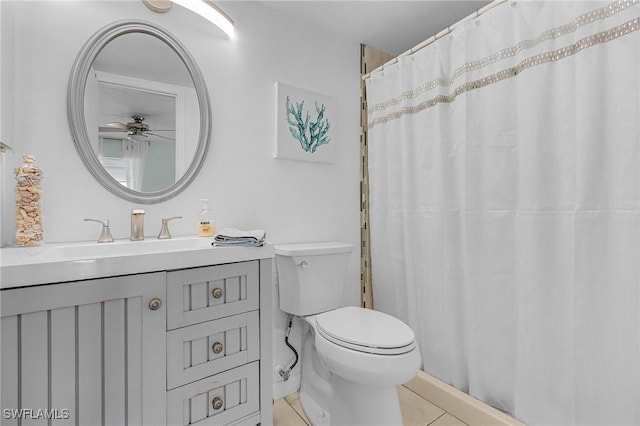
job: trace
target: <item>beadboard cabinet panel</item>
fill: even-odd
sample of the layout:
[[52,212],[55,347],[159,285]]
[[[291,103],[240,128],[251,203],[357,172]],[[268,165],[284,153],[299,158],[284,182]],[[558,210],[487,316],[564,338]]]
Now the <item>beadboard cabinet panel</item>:
[[[17,392],[19,379],[19,356],[20,352],[18,349],[20,340],[18,330],[22,327],[18,318],[16,315],[0,319],[1,335],[1,347],[0,345],[1,355],[0,373],[1,381],[1,407],[10,409],[19,407],[19,397]],[[2,425],[13,426],[18,424],[17,418],[3,418]]]
[[182,327],[257,309],[259,308],[259,261],[252,261],[173,271],[169,272],[167,278],[167,294],[168,298],[167,319],[167,331]]
[[221,372],[259,359],[259,315],[257,310],[241,314],[170,331],[167,336],[167,375],[168,389],[172,389],[178,386],[195,381],[203,377]]
[[259,399],[260,391],[258,362],[253,362],[169,391],[167,395],[167,425],[223,425],[231,423],[260,409]]
[[[50,351],[51,357],[51,407],[73,407],[75,403],[75,357],[66,356],[69,352],[76,353],[76,342],[75,333],[68,332],[75,329],[75,307],[66,307],[51,310],[50,319],[51,339],[50,337],[51,347]],[[75,425],[75,419],[71,417],[65,419],[58,419],[53,424],[60,425]]]
[[[162,408],[166,395],[165,379],[166,311],[163,305],[154,311],[149,308],[149,301],[154,298],[165,301],[166,285],[166,272],[154,273],[4,290],[1,296],[2,350],[2,407],[12,409],[38,409],[57,410],[55,424],[134,424],[157,425],[166,423],[166,414]],[[22,424],[48,424],[47,418],[29,419]],[[2,419],[4,424],[19,424],[13,419]]]
[[[48,356],[47,352],[48,338],[47,334],[48,324],[48,316],[46,311],[27,313],[21,316],[21,331],[30,338],[20,338],[20,361],[21,367],[19,384],[22,391],[21,402],[25,408],[46,408],[48,404]],[[46,425],[46,419],[34,419],[29,422],[33,425]]]
[[[102,354],[103,350],[102,343],[103,339],[102,318],[102,302],[83,304],[77,306],[77,355],[76,359],[77,365],[77,393],[78,409],[77,415],[82,424],[101,424],[103,414],[102,399],[103,395]],[[72,356],[68,353],[63,355]]]

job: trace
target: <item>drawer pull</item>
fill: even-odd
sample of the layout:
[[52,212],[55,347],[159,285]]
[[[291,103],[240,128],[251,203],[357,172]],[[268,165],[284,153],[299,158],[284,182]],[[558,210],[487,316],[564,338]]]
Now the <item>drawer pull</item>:
[[222,297],[224,293],[224,291],[220,288],[215,288],[214,290],[213,288],[212,294],[215,299],[218,299]]
[[154,298],[150,300],[149,305],[149,309],[153,311],[159,310],[162,305],[162,303],[161,299],[157,298]]
[[212,406],[214,410],[218,410],[222,408],[224,403],[222,399],[219,397],[215,397],[212,401]]
[[218,354],[222,352],[224,347],[222,343],[220,342],[215,342],[212,346],[212,350],[214,354]]

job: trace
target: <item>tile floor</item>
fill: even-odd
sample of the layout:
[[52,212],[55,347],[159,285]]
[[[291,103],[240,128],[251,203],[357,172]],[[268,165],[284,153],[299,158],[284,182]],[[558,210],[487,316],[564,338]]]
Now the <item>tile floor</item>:
[[[407,388],[401,385],[398,389],[402,415],[403,419],[403,426],[466,426],[466,424],[433,404]],[[306,417],[300,403],[299,395],[296,393],[275,401],[274,406],[274,413],[273,426],[306,426],[311,424]]]

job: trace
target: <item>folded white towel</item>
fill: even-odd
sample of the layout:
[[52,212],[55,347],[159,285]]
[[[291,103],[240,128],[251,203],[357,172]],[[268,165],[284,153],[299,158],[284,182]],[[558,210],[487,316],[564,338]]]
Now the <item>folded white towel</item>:
[[219,231],[214,238],[214,245],[218,246],[229,245],[246,245],[259,247],[264,245],[266,237],[266,232],[263,230],[254,230],[244,231],[232,228],[226,228]]

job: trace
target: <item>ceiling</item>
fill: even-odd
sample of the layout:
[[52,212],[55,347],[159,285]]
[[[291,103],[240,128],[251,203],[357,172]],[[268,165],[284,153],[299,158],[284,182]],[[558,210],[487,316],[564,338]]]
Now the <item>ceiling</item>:
[[327,1],[280,1],[264,0],[263,4],[289,15],[297,20],[338,34],[359,43],[363,43],[396,56],[402,53],[491,2],[484,0],[463,0],[366,1],[339,0]]

